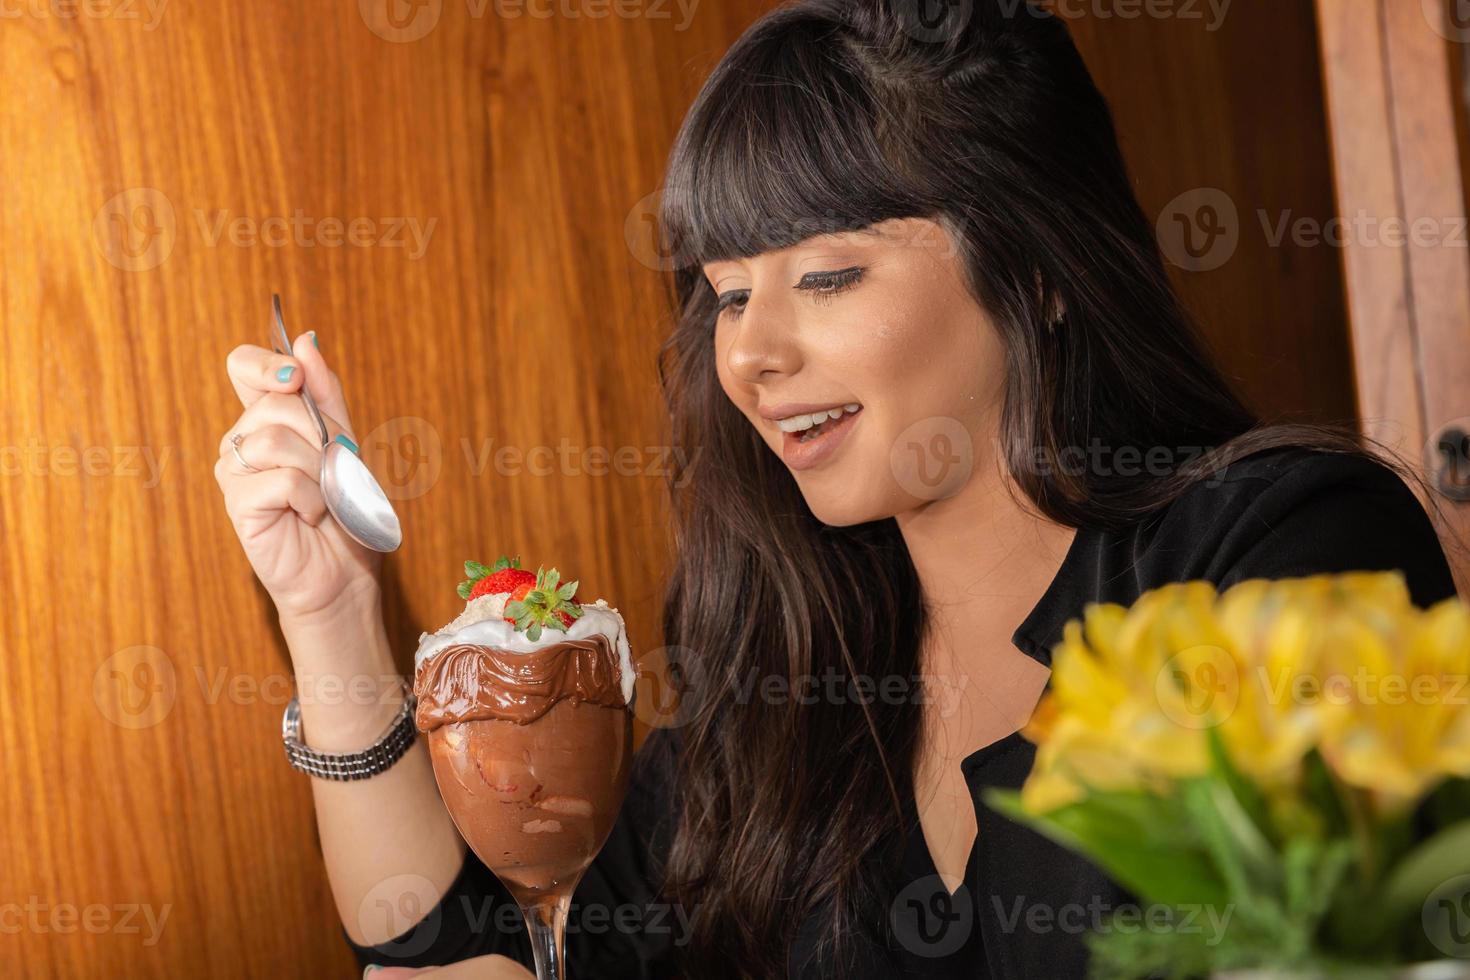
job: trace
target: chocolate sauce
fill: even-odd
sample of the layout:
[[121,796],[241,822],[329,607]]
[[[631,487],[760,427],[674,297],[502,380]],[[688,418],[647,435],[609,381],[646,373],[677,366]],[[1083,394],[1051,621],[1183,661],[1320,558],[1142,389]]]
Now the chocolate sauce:
[[625,709],[619,659],[603,635],[597,633],[584,639],[559,641],[525,654],[472,644],[456,644],[443,649],[420,665],[414,686],[418,699],[416,724],[425,733],[447,723],[497,718],[523,725],[536,721],[561,700]]

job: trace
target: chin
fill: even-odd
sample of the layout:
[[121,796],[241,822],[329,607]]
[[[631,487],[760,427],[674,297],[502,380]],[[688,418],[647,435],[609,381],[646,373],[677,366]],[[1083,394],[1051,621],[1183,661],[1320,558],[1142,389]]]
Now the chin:
[[827,491],[823,488],[802,486],[803,497],[815,517],[826,526],[844,527],[857,525],[894,516],[896,512],[891,507],[886,507],[869,492],[854,488],[845,493],[840,490]]
[[[841,448],[848,450],[819,468],[798,471],[788,469],[810,511],[824,526],[843,527],[857,525],[894,516],[899,510],[889,496],[881,491],[885,465],[881,459],[870,463],[865,453],[851,451],[863,449],[861,443]],[[772,445],[772,451],[780,458],[780,445]]]

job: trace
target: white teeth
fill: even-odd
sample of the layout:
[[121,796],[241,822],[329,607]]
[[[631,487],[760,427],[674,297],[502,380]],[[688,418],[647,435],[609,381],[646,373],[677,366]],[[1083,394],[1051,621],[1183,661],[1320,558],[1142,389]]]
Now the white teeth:
[[802,432],[830,419],[837,419],[845,413],[852,413],[858,411],[862,405],[858,403],[851,403],[814,413],[793,416],[777,420],[778,427],[784,432]]

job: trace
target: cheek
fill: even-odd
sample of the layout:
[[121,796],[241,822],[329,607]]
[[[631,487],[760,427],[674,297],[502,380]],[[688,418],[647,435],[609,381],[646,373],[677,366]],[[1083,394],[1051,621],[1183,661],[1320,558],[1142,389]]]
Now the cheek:
[[881,407],[890,425],[929,415],[946,415],[972,422],[986,410],[1004,373],[1002,352],[993,328],[976,316],[975,310],[955,311],[938,304],[918,304],[877,318],[829,353],[835,374],[847,380],[854,394],[870,406]]

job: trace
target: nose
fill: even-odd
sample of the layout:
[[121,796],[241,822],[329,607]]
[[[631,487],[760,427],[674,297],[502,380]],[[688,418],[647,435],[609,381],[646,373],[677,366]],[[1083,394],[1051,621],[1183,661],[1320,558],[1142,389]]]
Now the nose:
[[728,338],[724,354],[729,374],[744,382],[753,383],[769,380],[771,374],[789,374],[795,372],[800,360],[793,323],[787,314],[756,301],[752,292],[740,319],[725,324]]

